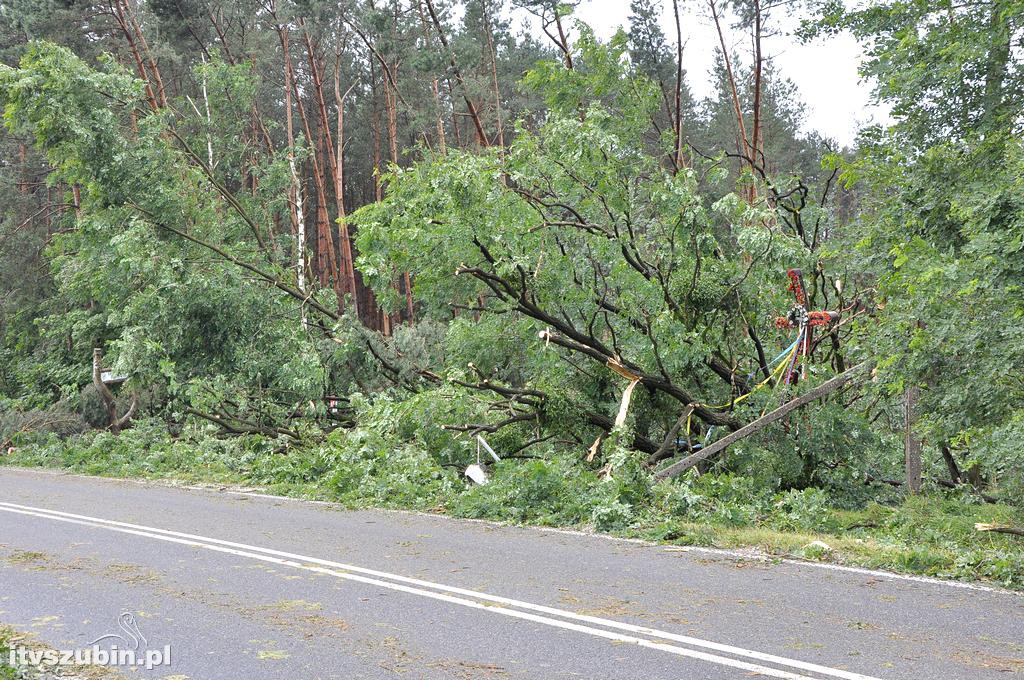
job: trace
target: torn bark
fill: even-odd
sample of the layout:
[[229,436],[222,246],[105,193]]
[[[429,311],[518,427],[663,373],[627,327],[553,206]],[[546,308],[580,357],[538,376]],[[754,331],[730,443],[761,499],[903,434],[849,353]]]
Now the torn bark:
[[1024,528],[1020,528],[982,523],[975,524],[975,529],[980,532],[991,532],[1009,534],[1019,536],[1024,536]]

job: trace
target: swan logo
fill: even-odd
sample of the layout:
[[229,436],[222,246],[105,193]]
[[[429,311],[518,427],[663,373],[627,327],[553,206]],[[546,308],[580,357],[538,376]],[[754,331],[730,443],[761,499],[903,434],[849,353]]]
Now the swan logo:
[[119,643],[123,643],[122,649],[130,649],[134,651],[145,649],[148,644],[147,640],[142,634],[137,625],[134,615],[129,612],[124,612],[117,618],[118,626],[124,635],[114,633],[101,636],[89,643],[90,646],[96,646],[100,641],[107,640],[114,641],[115,648]]
[[37,667],[68,665],[91,665],[133,667],[149,670],[171,664],[171,646],[166,644],[161,648],[150,648],[148,641],[139,628],[134,615],[128,611],[117,617],[118,632],[100,636],[89,643],[87,647],[71,650],[33,649],[22,647],[12,647],[9,652],[10,665]]

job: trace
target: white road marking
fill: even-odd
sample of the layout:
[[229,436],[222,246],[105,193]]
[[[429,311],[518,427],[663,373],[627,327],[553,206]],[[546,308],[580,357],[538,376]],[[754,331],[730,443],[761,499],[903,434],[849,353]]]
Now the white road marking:
[[[700,546],[669,546],[682,552],[693,552],[745,560],[794,565],[803,568],[811,568],[904,581],[1018,597],[1024,597],[1023,592],[975,583],[893,572],[839,564],[806,560],[772,554],[754,549],[729,549]],[[13,466],[0,465],[0,471],[13,471],[35,475],[63,476],[104,482],[233,495],[290,502],[299,505],[311,505],[345,509],[335,502],[241,490],[222,485],[178,483],[174,480],[140,479],[124,477],[104,477],[51,469],[31,469]],[[557,527],[529,526],[528,530],[661,548],[666,545],[647,540]],[[457,518],[449,515],[391,508],[372,508],[373,512],[415,516],[458,523],[471,523],[497,527],[513,527],[518,526],[507,522],[475,518]]]
[[[798,559],[776,555],[753,549],[731,549],[689,545],[685,546],[667,545],[642,539],[549,526],[528,526],[528,530],[533,531],[620,542],[657,548],[670,548],[674,551],[686,553],[690,552],[721,556],[741,560],[788,564],[804,568],[815,568],[844,573],[850,573],[894,580],[907,581],[939,586],[1020,597],[1024,597],[1023,592],[975,583],[893,572],[833,563]],[[337,508],[342,507],[336,502],[293,497],[227,488],[214,488],[209,486],[160,484],[153,480],[139,480],[120,478],[116,480],[145,485],[184,489],[290,502],[301,505],[308,504]],[[434,513],[390,508],[372,508],[375,512],[424,517],[436,520],[482,524],[497,527],[523,527],[506,522],[476,518],[464,518]],[[60,472],[90,479],[111,480],[107,478]]]
[[[772,554],[754,549],[729,549],[700,546],[669,546],[682,552],[693,552],[746,560],[795,565],[802,568],[813,568],[897,580],[1018,597],[1024,597],[1024,593],[1005,588],[952,580],[824,562],[805,560]],[[172,479],[143,479],[124,477],[104,477],[52,469],[32,469],[16,466],[0,465],[0,471],[13,471],[35,475],[63,476],[112,483],[204,492],[285,501],[300,505],[312,505],[344,509],[341,505],[335,502],[241,490],[222,485],[181,483]],[[661,548],[666,545],[647,540],[557,527],[529,526],[528,530]],[[457,518],[449,515],[391,508],[371,508],[373,512],[415,516],[458,523],[472,523],[498,527],[517,527],[512,523],[478,518]]]
[[[714,642],[607,619],[585,615],[508,598],[303,555],[208,537],[95,517],[0,501],[0,510],[7,512],[104,529],[270,562],[382,587],[609,639],[633,644],[779,678],[806,680],[808,676],[697,650],[671,645],[658,640],[669,640],[728,654],[844,680],[881,680],[874,677]],[[651,640],[570,622],[577,621],[656,638]],[[538,612],[547,616],[529,613]]]

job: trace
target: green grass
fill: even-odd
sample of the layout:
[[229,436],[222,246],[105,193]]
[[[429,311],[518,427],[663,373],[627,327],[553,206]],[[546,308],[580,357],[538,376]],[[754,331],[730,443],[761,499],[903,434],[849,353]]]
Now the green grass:
[[10,627],[0,624],[0,680],[25,680],[27,676],[19,669],[13,666],[8,663],[10,651],[16,632]]
[[17,630],[10,626],[0,623],[0,680],[47,680],[51,678],[66,677],[78,680],[113,680],[125,677],[121,672],[111,667],[95,665],[77,665],[53,667],[14,667],[9,662],[9,655],[11,647],[16,645],[39,651],[49,649],[32,634]]
[[951,579],[982,581],[1024,591],[1024,538],[974,530],[978,522],[1024,526],[1024,511],[1005,504],[980,503],[976,498],[935,489],[917,498],[880,497],[881,502],[863,501],[855,507],[820,489],[780,492],[754,478],[730,475],[702,475],[651,486],[649,476],[638,466],[623,465],[611,480],[605,480],[573,458],[505,461],[493,467],[491,483],[481,487],[466,486],[457,467],[445,467],[413,445],[400,445],[365,430],[334,434],[322,445],[280,453],[264,440],[221,440],[205,437],[172,439],[159,427],[142,425],[120,437],[98,432],[63,441],[55,439],[24,443],[3,460],[10,465],[55,467],[87,474],[255,486],[274,494],[333,501],[348,507],[382,507],[430,511],[521,524],[583,528],[674,545],[694,545],[725,548],[753,548],[770,555],[829,562]]

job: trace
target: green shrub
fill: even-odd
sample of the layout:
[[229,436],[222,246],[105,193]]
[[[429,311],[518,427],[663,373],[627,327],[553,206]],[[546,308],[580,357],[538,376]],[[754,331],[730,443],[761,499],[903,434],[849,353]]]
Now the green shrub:
[[593,510],[593,497],[588,492],[598,481],[595,475],[567,458],[555,458],[550,460],[535,459],[525,460],[505,460],[493,466],[489,483],[471,488],[457,498],[452,509],[456,515],[519,522],[532,522],[548,525],[577,525],[590,521]]
[[825,531],[832,531],[838,527],[830,505],[830,498],[825,490],[814,488],[799,490],[791,490],[780,493],[774,498],[773,511],[769,516],[766,524],[780,530]]
[[455,470],[441,466],[431,455],[411,444],[395,446],[379,433],[360,428],[350,432],[336,431],[329,437],[324,450],[322,464],[327,467],[326,485],[331,495],[341,501],[351,504],[373,504],[388,507],[401,507],[424,509],[444,504],[459,484]]
[[8,664],[9,655],[12,644],[12,638],[15,632],[14,630],[6,626],[0,625],[0,680],[26,680],[27,676],[20,670]]

